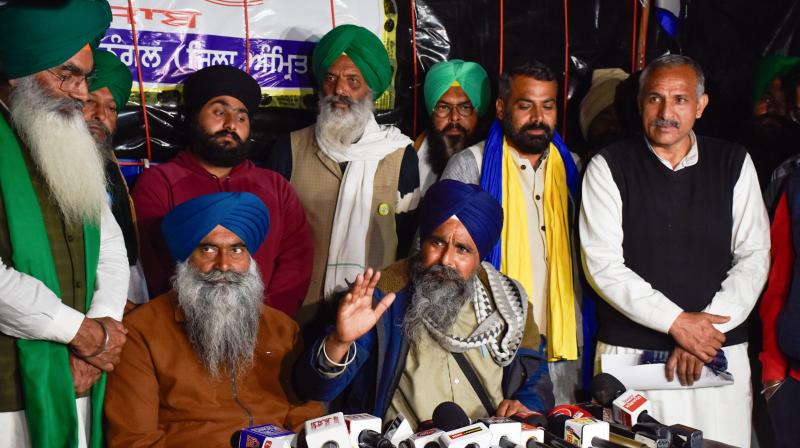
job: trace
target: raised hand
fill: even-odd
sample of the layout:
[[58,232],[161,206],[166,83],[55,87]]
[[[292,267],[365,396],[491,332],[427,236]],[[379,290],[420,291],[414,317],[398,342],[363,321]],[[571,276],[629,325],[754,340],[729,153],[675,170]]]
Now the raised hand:
[[363,274],[359,274],[347,295],[343,299],[340,304],[337,313],[336,327],[334,332],[325,339],[325,351],[332,362],[341,363],[349,350],[350,344],[372,329],[383,314],[395,299],[395,293],[388,293],[373,309],[373,296],[374,290],[380,278],[380,273],[368,268]]
[[712,325],[728,322],[731,317],[715,315],[703,312],[683,312],[674,320],[669,332],[679,346],[705,363],[710,362],[723,345],[726,336]]

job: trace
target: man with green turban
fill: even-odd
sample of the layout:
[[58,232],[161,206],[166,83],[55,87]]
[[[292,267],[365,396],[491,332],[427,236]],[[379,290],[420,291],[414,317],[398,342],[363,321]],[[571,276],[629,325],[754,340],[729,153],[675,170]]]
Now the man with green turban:
[[56,7],[36,7],[20,1],[0,8],[0,208],[0,361],[0,446],[72,447],[81,446],[102,446],[102,403],[105,382],[104,371],[111,371],[118,362],[126,331],[120,322],[126,298],[129,271],[122,234],[108,206],[102,156],[86,126],[81,108],[88,99],[87,87],[94,65],[91,47],[108,28],[112,17],[109,5],[105,1],[69,0]]
[[83,112],[89,129],[105,159],[105,171],[107,182],[107,190],[110,201],[111,210],[123,233],[131,274],[128,293],[129,307],[146,302],[149,296],[139,257],[139,244],[133,202],[112,146],[112,140],[117,128],[118,113],[128,101],[132,85],[131,70],[112,53],[96,48],[93,52],[95,76],[89,87],[89,98],[84,104]]
[[419,178],[418,159],[411,140],[395,127],[377,124],[374,115],[374,102],[392,82],[393,68],[381,40],[371,31],[358,25],[339,25],[322,37],[312,53],[312,68],[319,87],[318,115],[316,123],[278,139],[268,156],[267,167],[280,173],[291,182],[305,208],[314,236],[314,261],[310,286],[297,319],[303,326],[314,316],[322,298],[342,291],[368,266],[387,266],[407,253],[416,230],[416,208],[419,202]]
[[457,59],[437,63],[431,67],[426,77],[424,87],[424,96],[426,108],[430,115],[430,121],[427,131],[420,135],[415,142],[419,164],[421,187],[421,194],[424,195],[428,188],[438,180],[451,156],[478,141],[477,130],[480,117],[484,116],[489,106],[491,92],[487,72],[478,64]]

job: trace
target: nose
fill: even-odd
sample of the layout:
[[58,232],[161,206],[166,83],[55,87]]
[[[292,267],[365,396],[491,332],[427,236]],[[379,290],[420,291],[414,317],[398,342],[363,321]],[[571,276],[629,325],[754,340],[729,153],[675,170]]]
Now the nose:
[[223,250],[219,250],[214,260],[214,269],[222,272],[226,272],[230,270],[230,257],[227,252],[228,251]]

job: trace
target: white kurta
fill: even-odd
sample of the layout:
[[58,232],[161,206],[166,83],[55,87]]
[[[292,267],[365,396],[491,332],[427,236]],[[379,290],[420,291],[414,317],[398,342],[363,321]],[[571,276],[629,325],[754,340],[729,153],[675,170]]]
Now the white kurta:
[[[589,163],[583,181],[580,227],[581,243],[587,276],[597,292],[612,306],[632,321],[661,333],[667,333],[682,309],[626,265],[623,252],[622,198],[603,155],[597,155]],[[737,181],[733,188],[731,243],[732,265],[719,289],[703,312],[732,317],[728,323],[715,325],[720,332],[728,332],[744,322],[752,310],[767,278],[770,246],[769,223],[752,159],[746,155]],[[749,446],[751,405],[750,374],[745,343],[725,348],[731,372],[735,375],[735,384],[703,391],[696,389],[648,392],[648,398],[658,397],[664,403],[659,405],[666,423],[684,423],[710,433],[707,437],[740,446]],[[697,164],[699,151],[696,138],[692,132],[692,147],[684,159],[674,168],[668,161],[659,158],[665,166],[676,171]],[[627,353],[636,351],[628,348],[612,347],[599,342],[597,353]],[[725,428],[719,427],[718,416],[724,416]]]

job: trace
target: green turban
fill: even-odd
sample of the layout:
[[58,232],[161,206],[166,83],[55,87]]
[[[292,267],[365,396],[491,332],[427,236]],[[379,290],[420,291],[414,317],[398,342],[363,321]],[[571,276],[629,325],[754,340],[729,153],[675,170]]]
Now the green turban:
[[486,112],[490,99],[490,87],[487,73],[479,64],[458,59],[440,62],[432,66],[426,77],[424,87],[424,97],[428,112],[431,113],[439,100],[452,86],[457,85],[461,87],[469,98],[474,108],[482,115]]
[[774,55],[775,56],[769,56],[762,60],[757,67],[755,76],[754,87],[754,104],[758,104],[767,89],[774,79],[782,77],[791,71],[794,67],[800,63],[800,57],[790,57]]
[[30,6],[18,1],[0,8],[0,74],[9,79],[24,77],[62,64],[88,44],[97,44],[112,20],[112,16],[109,4],[104,0],[68,0],[65,4],[57,7]]
[[393,70],[388,54],[383,44],[377,36],[365,28],[355,25],[348,24],[337,26],[322,37],[315,47],[312,54],[312,69],[320,86],[322,85],[328,69],[343,53],[349,57],[357,67],[373,93],[373,97],[377,99],[387,88],[392,80]]
[[132,76],[129,68],[118,59],[114,54],[104,50],[94,50],[93,53],[95,73],[95,78],[89,87],[90,92],[107,87],[113,96],[118,112],[127,103],[130,93],[132,85]]

